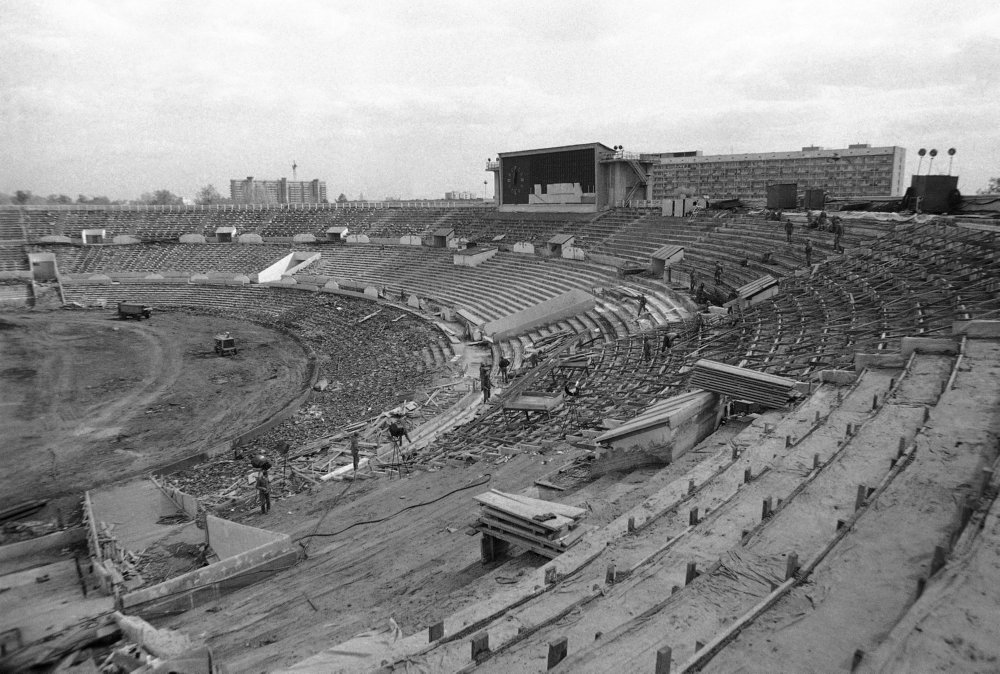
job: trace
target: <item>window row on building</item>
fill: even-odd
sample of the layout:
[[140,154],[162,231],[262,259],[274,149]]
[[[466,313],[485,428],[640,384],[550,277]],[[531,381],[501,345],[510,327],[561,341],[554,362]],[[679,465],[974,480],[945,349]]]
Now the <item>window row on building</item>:
[[867,145],[852,145],[845,149],[824,150],[820,148],[805,148],[799,152],[790,152],[694,156],[681,157],[662,155],[652,164],[653,200],[674,196],[680,191],[694,195],[721,198],[765,199],[768,185],[795,183],[800,195],[807,189],[823,189],[830,197],[883,196],[901,196],[904,190],[905,149],[898,147],[871,147]]

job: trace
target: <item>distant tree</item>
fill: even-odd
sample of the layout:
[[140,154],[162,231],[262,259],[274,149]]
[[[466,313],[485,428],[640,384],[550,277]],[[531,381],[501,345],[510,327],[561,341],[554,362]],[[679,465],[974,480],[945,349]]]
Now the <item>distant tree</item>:
[[14,203],[19,204],[25,204],[29,202],[32,198],[32,192],[29,190],[17,190],[14,199]]
[[979,190],[977,190],[977,194],[1000,194],[1000,177],[991,177],[988,182],[987,187]]
[[108,197],[104,196],[88,197],[80,193],[76,199],[76,203],[90,205],[108,205],[117,202],[112,202]]
[[50,194],[47,198],[47,203],[52,204],[72,204],[73,200],[67,195],[62,195]]
[[336,201],[339,203],[344,203],[348,201],[348,199],[344,193],[340,193]]
[[175,195],[168,190],[163,189],[150,193],[143,193],[138,202],[153,205],[178,205],[183,203],[182,198]]
[[224,203],[230,202],[220,194],[213,185],[209,184],[199,190],[195,199],[195,203],[201,205],[206,205]]

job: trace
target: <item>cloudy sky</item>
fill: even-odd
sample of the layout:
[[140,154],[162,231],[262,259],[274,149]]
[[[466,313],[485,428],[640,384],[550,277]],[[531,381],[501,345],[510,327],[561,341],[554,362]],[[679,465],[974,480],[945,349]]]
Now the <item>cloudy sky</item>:
[[161,188],[189,197],[210,182],[226,195],[230,177],[291,178],[291,163],[297,161],[299,179],[325,179],[330,194],[439,198],[449,190],[483,191],[485,159],[499,152],[597,141],[639,151],[703,150],[706,154],[792,150],[813,144],[833,149],[857,142],[905,147],[914,172],[919,147],[939,149],[933,172],[947,172],[947,149],[954,146],[961,191],[971,194],[1000,172],[1000,4],[994,0],[884,2],[880,0],[641,2],[431,2],[275,0],[0,0],[0,193],[26,188],[38,194],[99,194],[122,200]]

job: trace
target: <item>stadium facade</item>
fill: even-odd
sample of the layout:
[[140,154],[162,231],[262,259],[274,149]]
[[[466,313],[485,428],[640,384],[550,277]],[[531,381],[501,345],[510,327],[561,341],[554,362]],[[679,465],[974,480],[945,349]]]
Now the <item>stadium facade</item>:
[[317,179],[309,181],[290,181],[285,178],[281,178],[277,180],[255,180],[252,175],[244,179],[230,179],[230,198],[236,203],[291,204],[314,204],[327,202],[327,190],[325,182]]

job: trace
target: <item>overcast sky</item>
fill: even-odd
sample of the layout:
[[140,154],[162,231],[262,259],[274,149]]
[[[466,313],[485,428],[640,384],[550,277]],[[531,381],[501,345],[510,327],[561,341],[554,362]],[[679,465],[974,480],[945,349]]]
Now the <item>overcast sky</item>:
[[208,182],[228,196],[229,178],[291,178],[291,163],[297,161],[299,179],[325,179],[330,196],[440,198],[449,190],[483,191],[485,159],[501,152],[595,141],[650,152],[701,149],[705,154],[797,150],[808,144],[838,149],[857,142],[905,147],[913,173],[919,147],[939,149],[933,172],[947,172],[947,148],[957,148],[954,165],[963,193],[972,193],[1000,172],[1000,3],[995,0],[930,1],[646,2],[378,2],[156,0],[0,0],[0,191],[102,195],[121,200],[162,188],[190,198]]

